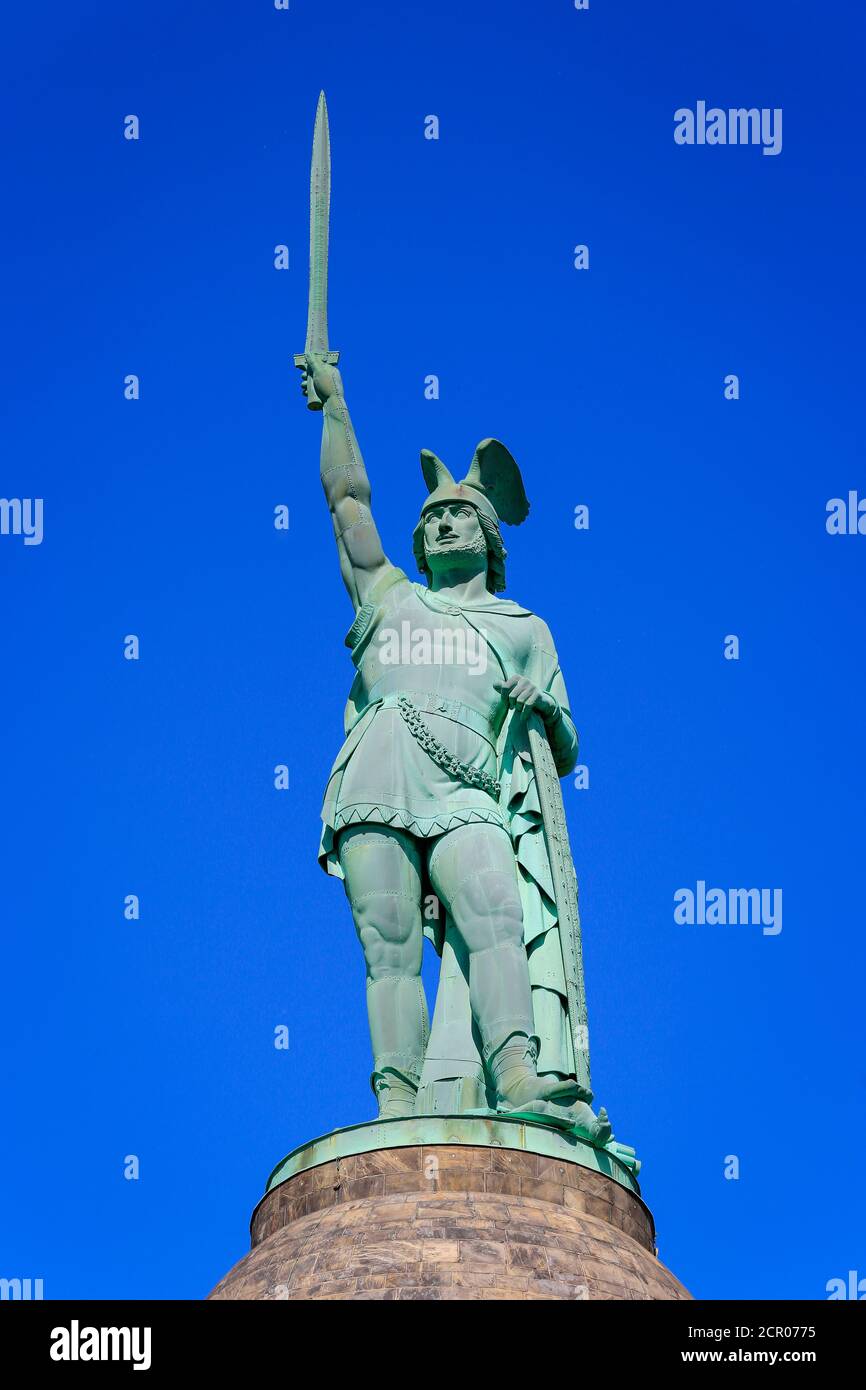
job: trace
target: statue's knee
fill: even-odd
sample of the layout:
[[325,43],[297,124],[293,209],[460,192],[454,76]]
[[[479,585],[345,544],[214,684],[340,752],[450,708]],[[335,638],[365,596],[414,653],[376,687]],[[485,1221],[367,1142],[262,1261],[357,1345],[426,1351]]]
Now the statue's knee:
[[421,903],[406,896],[387,893],[376,893],[350,899],[353,917],[359,933],[377,933],[387,942],[397,944],[409,940],[416,932],[421,930]]
[[514,941],[523,941],[523,916],[518,890],[512,876],[495,871],[481,873],[465,881],[453,902],[453,913],[459,924],[461,917],[468,927],[471,923],[483,924],[495,938],[497,944],[508,944]]
[[410,960],[399,957],[395,960],[389,959],[386,952],[386,958],[374,958],[366,957],[366,969],[369,980],[375,983],[390,978],[403,978],[416,975],[418,972],[412,969]]
[[524,937],[523,917],[519,902],[509,904],[495,916],[495,927],[496,945],[522,945]]
[[398,922],[389,912],[377,913],[372,904],[366,904],[363,910],[355,913],[355,925],[364,953],[368,974],[371,979],[380,979],[388,976],[416,974],[420,972],[423,943],[420,910],[402,915]]

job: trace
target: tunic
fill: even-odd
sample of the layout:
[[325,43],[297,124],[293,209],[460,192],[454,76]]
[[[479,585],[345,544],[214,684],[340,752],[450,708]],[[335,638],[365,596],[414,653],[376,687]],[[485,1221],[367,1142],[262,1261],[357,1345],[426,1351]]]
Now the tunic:
[[[346,709],[345,741],[332,768],[324,796],[319,860],[327,871],[341,876],[333,842],[340,829],[359,822],[399,827],[425,839],[474,820],[509,826],[492,784],[498,779],[497,743],[508,709],[495,683],[527,669],[540,648],[551,654],[552,642],[546,624],[518,604],[492,596],[459,604],[409,580],[403,571],[389,564],[359,611],[346,639],[357,672]],[[455,758],[488,775],[488,788],[468,785],[439,766],[415,738],[396,705],[399,696],[407,694],[436,740]],[[554,694],[568,707],[559,671]]]

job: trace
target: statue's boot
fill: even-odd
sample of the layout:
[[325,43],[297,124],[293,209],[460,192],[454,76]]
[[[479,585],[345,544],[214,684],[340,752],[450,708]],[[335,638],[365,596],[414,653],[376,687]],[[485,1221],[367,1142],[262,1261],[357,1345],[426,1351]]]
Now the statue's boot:
[[537,1071],[539,1040],[533,1031],[532,1003],[525,948],[515,943],[485,949],[470,955],[470,991],[473,1013],[481,1036],[483,1058],[497,1098],[497,1109],[503,1112],[529,1112],[552,1117],[571,1127],[578,1127],[596,1143],[603,1144],[611,1137],[610,1124],[603,1109],[597,1117],[586,1102],[590,1095],[575,1078],[541,1078]]
[[427,1004],[420,976],[390,976],[375,980],[367,980],[367,1006],[374,1060],[374,1070],[371,1076],[371,1085],[379,1105],[379,1118],[388,1119],[413,1115],[423,1061],[429,1035],[429,1024]]
[[522,1031],[512,1033],[498,1045],[494,1044],[487,1062],[488,1070],[495,1088],[499,1104],[518,1110],[535,1101],[573,1101],[578,1099],[582,1090],[574,1078],[549,1080],[538,1076],[537,1066],[539,1039]]
[[497,1092],[497,1109],[504,1113],[529,1113],[555,1119],[565,1126],[578,1129],[597,1145],[604,1145],[612,1136],[611,1125],[603,1107],[597,1116],[588,1104],[579,1097],[585,1093],[575,1080],[547,1081],[537,1076],[538,1038],[522,1033],[513,1033],[490,1056],[488,1068]]
[[534,1028],[531,991],[525,946],[517,943],[506,943],[470,953],[470,1005],[483,1043],[483,1056],[499,1099],[514,1100],[516,1106],[525,1101],[559,1098],[581,1098],[582,1090],[574,1078],[545,1080],[538,1077],[536,1069],[539,1041],[533,1036]]

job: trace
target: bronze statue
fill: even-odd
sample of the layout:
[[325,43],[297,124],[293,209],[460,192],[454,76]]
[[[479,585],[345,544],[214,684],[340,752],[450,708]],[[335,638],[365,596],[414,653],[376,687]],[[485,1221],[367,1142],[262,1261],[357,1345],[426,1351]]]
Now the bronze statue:
[[[324,793],[320,862],[343,881],[366,963],[368,1011],[380,1118],[465,1113],[525,1115],[577,1131],[602,1146],[612,1137],[606,1112],[592,1112],[577,895],[558,783],[576,764],[578,740],[553,640],[543,620],[504,597],[506,552],[500,526],[522,524],[530,510],[518,466],[505,446],[493,438],[481,441],[461,481],[429,450],[420,455],[427,496],[413,534],[413,552],[424,582],[413,581],[386,557],[371,509],[370,483],[345,400],[342,379],[327,334],[327,264],[330,158],[324,95],[317,113],[311,186],[310,303],[306,351],[296,357],[308,406],[322,411],[321,477],[332,518],[341,572],[356,614],[346,640],[356,671],[346,710],[345,737]],[[443,959],[432,1029],[421,979],[422,945],[426,933]]]

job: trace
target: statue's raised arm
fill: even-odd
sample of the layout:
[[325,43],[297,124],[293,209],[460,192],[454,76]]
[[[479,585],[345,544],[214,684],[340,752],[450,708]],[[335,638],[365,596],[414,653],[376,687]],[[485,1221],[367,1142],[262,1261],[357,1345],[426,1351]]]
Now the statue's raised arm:
[[302,373],[301,390],[308,396],[310,381],[322,407],[323,427],[320,468],[321,478],[333,522],[342,576],[357,612],[387,562],[370,508],[371,487],[344,396],[341,373],[318,353],[307,353]]

